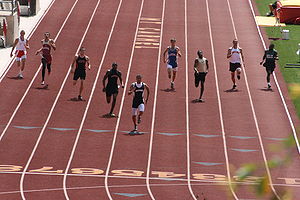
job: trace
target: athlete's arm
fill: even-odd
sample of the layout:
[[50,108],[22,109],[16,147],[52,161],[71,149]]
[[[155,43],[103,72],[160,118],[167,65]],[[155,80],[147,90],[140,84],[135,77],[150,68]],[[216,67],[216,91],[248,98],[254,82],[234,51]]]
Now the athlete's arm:
[[228,49],[227,56],[227,58],[230,58],[232,56],[231,49]]
[[243,50],[240,48],[240,52],[243,62],[244,62]]
[[163,62],[166,63],[167,61],[166,54],[168,50],[168,48],[166,48],[163,54]]
[[30,49],[29,44],[29,40],[26,40],[26,44],[25,47],[26,49]]
[[51,39],[50,42],[50,44],[55,51],[56,49],[56,45],[54,41],[54,40]]
[[108,77],[109,70],[108,72],[107,70],[107,72],[104,76],[102,81],[103,85],[103,92],[107,91],[106,90],[105,84],[106,80]]
[[15,48],[18,43],[19,39],[17,39],[19,38],[15,39],[11,52],[10,57],[14,56],[13,55],[13,52]]
[[128,90],[128,95],[131,95],[133,92],[135,88],[133,83],[130,87],[129,92]]
[[119,74],[120,72],[119,77],[120,83],[122,88],[124,88],[123,80],[122,79],[122,75],[120,71]]
[[74,71],[74,66],[76,61],[78,57],[79,56],[75,56],[72,63],[71,68],[71,72],[74,73],[75,69]]
[[276,50],[275,53],[275,60],[279,60],[278,54]]
[[150,92],[148,85],[145,84],[145,88],[147,92],[146,98],[146,102],[147,104],[148,100]]
[[207,61],[206,59],[206,63],[207,69],[206,73],[208,73],[209,69],[208,59]]
[[197,73],[199,73],[197,69],[198,61],[199,63],[198,59],[195,59],[194,66],[194,71]]
[[36,51],[36,55],[38,55],[42,50],[42,48],[40,48],[40,49]]
[[88,56],[86,56],[87,61],[86,64],[88,69],[91,70],[90,60]]
[[182,55],[180,50],[177,46],[177,52],[179,57],[183,56]]
[[266,58],[266,51],[265,51],[262,61],[261,60],[260,64],[261,66]]

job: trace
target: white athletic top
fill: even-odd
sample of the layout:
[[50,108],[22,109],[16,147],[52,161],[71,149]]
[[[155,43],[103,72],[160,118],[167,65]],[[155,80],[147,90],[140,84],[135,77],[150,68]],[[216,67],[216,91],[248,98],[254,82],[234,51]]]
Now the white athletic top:
[[207,60],[204,56],[202,59],[198,58],[195,59],[199,61],[198,62],[196,68],[198,72],[203,72],[201,73],[206,72],[207,72],[207,63],[206,65]]
[[16,46],[16,50],[19,51],[17,50],[22,51],[26,51],[26,46],[25,48],[27,40],[24,38],[24,40],[20,40],[22,39],[20,37]]
[[230,48],[232,56],[230,58],[230,62],[233,63],[241,63],[241,56],[240,52],[241,52],[239,47],[237,48],[230,47],[232,48]]

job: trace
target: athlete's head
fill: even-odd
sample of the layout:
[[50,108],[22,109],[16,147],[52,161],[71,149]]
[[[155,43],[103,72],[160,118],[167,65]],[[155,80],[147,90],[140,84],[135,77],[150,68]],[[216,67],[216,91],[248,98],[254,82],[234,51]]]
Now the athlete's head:
[[171,38],[170,41],[172,47],[175,47],[176,43],[176,39],[175,38]]
[[236,47],[237,47],[238,43],[238,41],[239,40],[235,39],[233,41],[233,46]]
[[46,32],[44,33],[45,39],[49,39],[50,35],[50,33],[48,32]]
[[21,30],[20,33],[21,36],[24,36],[25,35],[25,31],[23,30]]
[[118,65],[116,62],[113,62],[112,65],[112,69],[116,70]]
[[79,51],[79,53],[82,57],[85,53],[85,50],[87,50],[83,47],[81,47]]
[[274,44],[270,44],[269,47],[270,50],[273,50],[275,46]]
[[141,83],[142,79],[142,75],[138,74],[137,76],[136,74],[136,79],[137,83]]
[[198,49],[197,54],[199,58],[203,58],[203,53],[200,49],[199,51]]

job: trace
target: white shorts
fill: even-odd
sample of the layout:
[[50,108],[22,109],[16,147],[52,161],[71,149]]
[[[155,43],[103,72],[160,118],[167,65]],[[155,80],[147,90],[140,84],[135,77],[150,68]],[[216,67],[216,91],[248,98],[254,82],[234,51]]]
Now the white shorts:
[[167,70],[170,71],[168,70],[172,71],[176,71],[177,72],[178,71],[178,67],[174,68],[173,67],[172,65],[167,64]]
[[28,58],[26,57],[28,56],[24,55],[20,57],[16,57],[16,61],[18,61],[18,62],[22,60]]
[[144,104],[141,104],[137,107],[139,108],[132,108],[132,115],[135,116],[138,114],[138,110],[140,112],[144,112],[145,108]]

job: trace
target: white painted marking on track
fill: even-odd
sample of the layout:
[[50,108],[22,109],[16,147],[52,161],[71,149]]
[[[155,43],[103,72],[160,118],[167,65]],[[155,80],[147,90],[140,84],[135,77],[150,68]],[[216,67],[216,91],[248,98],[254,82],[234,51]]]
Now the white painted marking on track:
[[[5,127],[0,136],[0,141],[2,140],[6,132],[15,116],[24,100],[32,86],[34,81],[36,78],[41,68],[41,64],[40,66],[36,72],[30,83],[27,88],[24,94],[18,104],[9,120]],[[54,37],[54,41],[56,41],[64,27],[72,12],[74,8],[78,1],[79,0],[76,0],[76,1],[72,7],[63,23],[55,38]]]
[[209,7],[208,0],[206,0],[206,5],[208,21],[208,25],[209,29],[210,39],[212,54],[213,63],[215,76],[216,89],[218,100],[219,113],[221,126],[222,132],[223,141],[224,149],[224,154],[226,162],[227,176],[230,190],[233,196],[236,200],[238,200],[238,198],[232,186],[232,183],[230,170],[229,161],[227,149],[226,135],[224,125],[223,115],[222,106],[220,95],[220,91],[219,87],[217,71],[216,66],[215,54],[213,38],[211,22],[210,16],[210,12]]
[[155,87],[153,105],[152,117],[151,126],[150,137],[149,146],[148,161],[147,166],[146,179],[147,189],[152,200],[155,200],[154,196],[151,190],[150,183],[150,173],[151,163],[152,153],[153,143],[154,131],[155,121],[156,109],[158,90],[159,75],[160,65],[161,54],[162,44],[162,39],[164,26],[165,10],[166,4],[166,0],[163,0],[163,5],[161,21],[160,37],[159,46],[159,50],[157,60],[156,76]]
[[[53,0],[49,5],[47,9],[46,9],[44,13],[40,18],[37,23],[31,31],[28,36],[27,40],[30,40],[31,37],[37,28],[48,12],[56,0]],[[14,64],[15,56],[11,57],[9,64],[8,65],[8,66],[3,73],[0,78],[0,84],[8,72],[9,70],[12,66]],[[41,65],[40,66],[41,68]]]
[[[70,199],[68,195],[67,188],[67,173],[69,169],[76,150],[77,145],[81,134],[86,117],[91,103],[92,98],[94,94],[100,74],[106,55],[111,39],[119,13],[123,0],[120,0],[114,19],[111,29],[102,57],[97,73],[92,89],[86,108],[80,125],[79,129],[77,133],[76,139],[74,143],[73,147],[67,166],[65,170],[63,182],[64,193],[67,200],[69,200]],[[99,5],[100,1],[99,1],[94,11],[95,13]]]
[[[244,67],[244,64],[242,59],[241,57],[242,63],[241,61],[242,67],[245,69],[243,70],[246,86],[248,95],[251,107],[252,113],[254,120],[257,132],[260,145],[264,162],[271,188],[276,197],[280,200],[281,199],[279,195],[277,193],[274,187],[273,188],[273,183],[268,163],[265,152],[261,134],[254,106],[250,89],[248,82],[246,70]],[[231,7],[229,0],[227,0],[228,7],[234,33],[234,34],[237,40],[238,38],[238,37],[235,24]]]
[[[61,94],[63,89],[71,70],[71,67],[69,67],[69,69],[64,79],[57,95],[49,113],[47,118],[45,122],[38,138],[35,145],[33,150],[28,160],[21,176],[20,182],[20,186],[21,196],[23,200],[27,199],[26,198],[24,192],[24,181],[26,172],[30,164],[37,149],[48,124],[59,98]],[[90,25],[95,13],[95,8],[93,15],[92,15],[84,33],[84,34],[76,52],[78,52],[79,48],[80,48],[89,29]],[[73,6],[70,12],[65,21],[66,22],[73,10],[77,4],[78,0],[77,0]],[[64,26],[59,30],[61,31]]]
[[144,0],[142,0],[141,3],[139,15],[137,21],[136,30],[134,39],[133,43],[132,48],[130,59],[128,67],[126,79],[121,101],[120,108],[118,116],[119,116],[117,120],[113,138],[110,154],[105,175],[105,189],[108,196],[110,200],[112,200],[113,199],[111,195],[109,190],[108,181],[109,173],[112,161],[115,146],[118,133],[119,126],[123,109],[125,96],[126,94],[127,86],[129,78],[131,68],[132,64],[133,57],[135,49],[135,44],[137,39],[139,24],[141,19],[142,9],[143,11]]
[[[300,154],[300,146],[295,127],[291,116],[286,102],[282,92],[278,81],[277,78],[275,71],[273,73],[274,80],[278,89],[279,94],[282,101],[283,105],[285,109],[286,114],[289,120],[290,125],[292,129],[293,134],[295,142],[296,142],[297,149],[299,154]],[[255,15],[253,7],[251,0],[248,0],[251,10],[252,15],[256,25],[257,30],[259,34],[262,44],[265,50],[266,48],[267,50],[266,44],[264,40],[260,29],[258,25],[256,20],[255,19]]]
[[188,184],[188,188],[193,199],[196,200],[197,200],[197,197],[195,195],[191,186],[190,161],[190,141],[189,114],[189,91],[188,93],[189,88],[189,84],[188,61],[188,46],[187,48],[188,42],[188,32],[187,13],[187,0],[185,0],[184,3],[184,16],[185,26],[184,30],[185,36],[185,58],[186,72],[185,77],[186,75],[186,89],[185,94],[186,92],[186,99],[185,97],[186,103],[186,131],[187,153],[187,174]]

